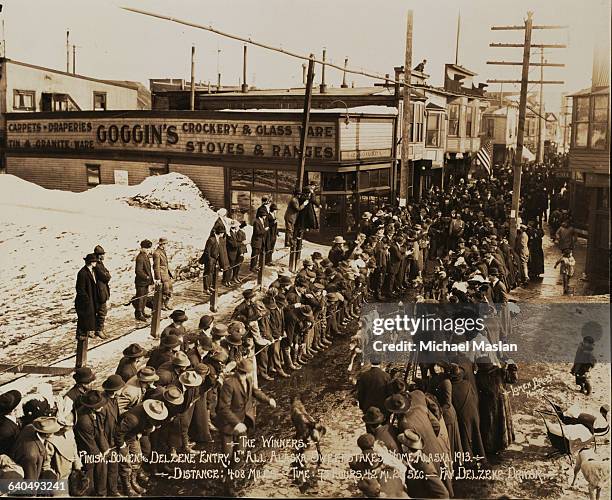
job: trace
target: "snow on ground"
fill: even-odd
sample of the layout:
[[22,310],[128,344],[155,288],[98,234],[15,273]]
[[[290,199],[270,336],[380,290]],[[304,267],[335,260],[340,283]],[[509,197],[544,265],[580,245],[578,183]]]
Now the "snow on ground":
[[[83,258],[99,243],[106,251],[105,264],[112,274],[110,305],[126,302],[134,293],[134,260],[139,250],[139,242],[146,238],[155,243],[161,235],[168,238],[167,253],[173,270],[199,256],[212,226],[217,217],[192,181],[182,174],[173,173],[162,176],[152,177],[137,186],[103,185],[81,193],[45,189],[11,175],[0,175],[0,223],[3,229],[0,238],[0,345],[75,318],[73,307],[76,274],[83,265]],[[145,206],[156,206],[163,209],[145,209],[127,203]]]

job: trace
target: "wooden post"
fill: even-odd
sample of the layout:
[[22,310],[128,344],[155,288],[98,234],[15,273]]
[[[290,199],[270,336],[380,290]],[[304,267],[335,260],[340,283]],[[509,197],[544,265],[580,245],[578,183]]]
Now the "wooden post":
[[191,70],[190,93],[190,110],[194,111],[195,107],[195,45],[192,45],[191,52]]
[[154,339],[159,337],[158,332],[159,332],[161,315],[163,299],[162,289],[163,285],[159,284],[160,285],[155,285],[155,291],[153,299],[153,304],[154,306],[152,314],[151,323],[151,335]]
[[77,344],[76,355],[75,368],[79,368],[87,365],[88,338],[86,334],[84,337],[77,337]]
[[217,312],[218,306],[217,308],[218,290],[218,264],[219,263],[215,262],[212,275],[212,284],[213,290],[210,299],[210,310],[213,312]]
[[522,70],[521,86],[519,108],[519,118],[517,140],[517,146],[514,166],[513,193],[510,220],[510,243],[513,248],[515,242],[518,225],[522,168],[522,158],[527,100],[527,95],[529,75],[529,64],[531,44],[531,38],[533,22],[533,12],[528,12],[525,24],[525,37]]
[[409,134],[412,120],[410,104],[412,53],[413,11],[409,10],[407,16],[406,44],[404,70],[403,103],[402,126],[401,173],[400,174],[401,180],[399,198],[407,201],[412,198],[413,186],[413,171],[412,167],[409,163]]

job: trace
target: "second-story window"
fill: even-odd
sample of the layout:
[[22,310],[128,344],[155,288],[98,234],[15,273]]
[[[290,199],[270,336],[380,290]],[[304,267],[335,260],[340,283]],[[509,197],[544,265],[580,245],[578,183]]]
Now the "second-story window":
[[427,118],[426,146],[433,147],[440,147],[440,133],[441,115],[437,113],[428,113]]
[[592,96],[592,117],[590,127],[590,147],[594,149],[605,149],[607,142],[608,112],[608,95]]
[[495,122],[494,118],[487,118],[486,121],[486,127],[485,131],[486,135],[489,139],[494,137],[495,127]]
[[474,130],[473,128],[475,125],[475,108],[473,107],[467,107],[466,122],[466,136],[468,137],[472,137],[476,135]]
[[35,111],[35,91],[25,90],[14,90],[14,96],[13,109],[23,111]]
[[420,103],[412,103],[413,122],[410,133],[410,142],[422,142],[423,138],[424,106]]
[[458,136],[459,134],[460,104],[451,104],[449,107],[449,111],[448,136]]
[[94,108],[95,111],[102,111],[107,109],[107,94],[104,92],[94,92],[93,94]]
[[574,99],[574,105],[575,109],[574,113],[573,134],[573,144],[577,147],[586,147],[588,142],[589,98],[587,97],[578,97]]

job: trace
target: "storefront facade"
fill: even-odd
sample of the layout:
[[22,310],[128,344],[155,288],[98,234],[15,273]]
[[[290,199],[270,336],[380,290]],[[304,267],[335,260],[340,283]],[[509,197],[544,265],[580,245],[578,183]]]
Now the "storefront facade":
[[[238,217],[251,219],[263,196],[271,197],[279,207],[281,218],[297,182],[301,113],[253,112],[126,111],[122,112],[94,112],[7,114],[7,172],[50,189],[82,191],[98,185],[116,183],[137,184],[150,175],[178,172],[189,176],[215,208],[226,207]],[[355,231],[361,213],[389,203],[392,195],[395,116],[351,114],[348,124],[345,113],[313,112],[308,132],[306,155],[307,181],[316,183],[321,203],[320,218],[323,231],[349,233]]]

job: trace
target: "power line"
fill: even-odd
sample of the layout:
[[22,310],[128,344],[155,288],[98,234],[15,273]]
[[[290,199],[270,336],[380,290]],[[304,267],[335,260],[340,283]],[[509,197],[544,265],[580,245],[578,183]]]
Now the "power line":
[[212,32],[218,35],[280,53],[302,60],[308,61],[311,59],[316,63],[322,64],[345,72],[400,85],[405,85],[411,88],[415,88],[413,85],[394,79],[389,76],[362,70],[353,69],[340,65],[334,63],[328,60],[323,61],[316,58],[312,54],[308,56],[278,47],[267,44],[248,38],[219,30],[210,25],[206,26],[172,17],[154,13],[130,7],[121,6],[121,9],[139,14],[173,22],[179,24]]

